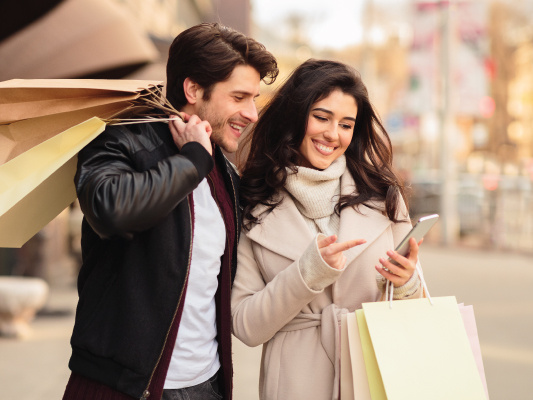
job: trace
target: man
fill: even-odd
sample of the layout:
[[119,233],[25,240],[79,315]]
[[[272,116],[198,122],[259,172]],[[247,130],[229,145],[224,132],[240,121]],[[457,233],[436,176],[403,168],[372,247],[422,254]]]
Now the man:
[[185,122],[175,118],[167,124],[154,123],[109,127],[79,154],[75,183],[84,217],[82,228],[83,265],[78,278],[79,300],[71,343],[73,351],[69,364],[72,373],[63,399],[232,399],[232,376],[230,316],[230,291],[236,268],[236,248],[240,225],[237,191],[238,178],[221,151],[234,152],[243,129],[258,119],[254,100],[259,94],[260,81],[273,82],[278,72],[276,60],[262,45],[238,32],[216,24],[201,24],[182,32],[171,45],[167,67],[167,97],[176,108],[184,113]]

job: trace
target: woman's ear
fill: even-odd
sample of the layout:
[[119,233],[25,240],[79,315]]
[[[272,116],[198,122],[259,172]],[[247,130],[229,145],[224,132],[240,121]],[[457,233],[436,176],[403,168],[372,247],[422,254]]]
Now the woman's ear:
[[202,99],[203,92],[202,88],[198,84],[187,77],[184,81],[183,84],[184,93],[188,103],[192,104],[196,104],[198,100]]

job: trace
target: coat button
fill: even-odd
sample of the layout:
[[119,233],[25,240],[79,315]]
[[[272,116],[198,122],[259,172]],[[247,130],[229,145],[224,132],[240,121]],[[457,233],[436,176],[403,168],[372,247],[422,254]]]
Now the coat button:
[[143,393],[143,399],[148,399],[150,395],[150,392],[147,390],[146,389]]

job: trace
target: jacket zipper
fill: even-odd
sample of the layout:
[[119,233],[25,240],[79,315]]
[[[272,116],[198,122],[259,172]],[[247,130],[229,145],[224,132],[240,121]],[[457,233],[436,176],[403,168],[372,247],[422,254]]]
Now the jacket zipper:
[[[155,366],[150,377],[148,384],[140,400],[147,400],[150,395],[149,388],[151,384],[154,374],[160,362],[171,330],[173,325],[180,305],[182,300],[184,289],[185,291],[185,283],[180,294],[179,300],[171,322],[166,334],[163,347],[161,351]],[[187,199],[187,203],[189,207],[190,227],[191,231],[190,246],[188,261],[186,277],[187,282],[191,262],[192,254],[193,236],[194,236],[192,220],[193,216],[192,215],[189,199]]]
[[233,179],[230,172],[229,172],[229,176],[232,187],[234,198],[235,216],[234,216],[236,231],[236,242],[238,242],[240,235],[240,227],[238,223],[238,207],[237,205],[238,201],[235,188],[234,185]]
[[[232,187],[234,198],[233,197],[235,211],[234,220],[236,232],[235,245],[233,258],[237,258],[236,250],[238,242],[240,235],[240,227],[238,221],[238,200],[233,180],[231,173],[228,173],[229,177]],[[230,290],[231,292],[231,287],[232,259],[229,263],[230,283]],[[231,384],[230,397],[232,397],[233,389],[233,380],[231,380]],[[230,340],[230,353],[232,353],[231,344]]]

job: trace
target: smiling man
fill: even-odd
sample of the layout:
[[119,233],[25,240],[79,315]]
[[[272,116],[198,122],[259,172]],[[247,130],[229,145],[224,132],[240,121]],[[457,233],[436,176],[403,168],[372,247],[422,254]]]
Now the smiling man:
[[167,67],[167,97],[176,108],[184,113],[185,121],[176,118],[167,124],[161,122],[109,127],[79,154],[75,183],[84,217],[82,232],[83,263],[78,280],[79,300],[71,343],[72,353],[69,365],[72,372],[63,399],[232,399],[232,382],[230,292],[236,269],[236,249],[240,226],[238,199],[238,177],[221,151],[236,152],[241,132],[258,118],[254,100],[259,94],[260,80],[272,84],[278,73],[276,60],[261,44],[243,34],[217,24],[200,24],[181,33],[171,45]]

